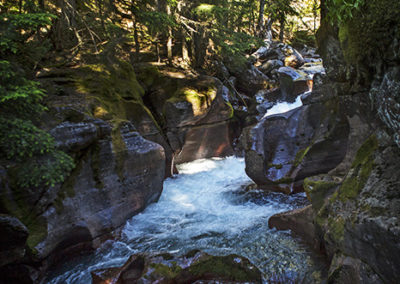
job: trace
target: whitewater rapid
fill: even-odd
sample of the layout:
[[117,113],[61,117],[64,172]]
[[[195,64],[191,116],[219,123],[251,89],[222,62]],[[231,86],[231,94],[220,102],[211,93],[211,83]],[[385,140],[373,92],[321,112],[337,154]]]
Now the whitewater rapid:
[[49,275],[50,283],[91,283],[90,271],[102,268],[120,266],[134,253],[143,252],[167,252],[175,254],[183,254],[195,248],[215,255],[238,254],[246,257],[262,271],[268,279],[271,275],[283,274],[299,278],[310,272],[314,264],[309,252],[286,232],[278,232],[268,228],[268,218],[274,214],[304,206],[307,202],[305,196],[301,194],[289,196],[277,193],[268,193],[255,189],[247,189],[252,183],[245,173],[243,158],[230,157],[224,158],[203,159],[178,166],[180,174],[172,178],[165,180],[163,193],[159,201],[149,206],[146,210],[130,219],[124,227],[121,241],[108,241],[92,255],[83,257],[66,264],[61,268]]

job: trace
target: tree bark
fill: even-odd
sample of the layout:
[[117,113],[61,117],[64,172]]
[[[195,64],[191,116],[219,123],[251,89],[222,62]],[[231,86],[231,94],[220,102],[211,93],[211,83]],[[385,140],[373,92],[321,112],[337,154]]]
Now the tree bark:
[[[169,65],[172,65],[172,33],[172,29],[169,25],[168,29],[167,46],[167,56]],[[170,5],[167,4],[166,7],[167,15],[170,16],[171,16],[171,9]]]
[[284,39],[285,20],[285,16],[284,13],[280,13],[279,18],[280,28],[279,39],[282,43]]
[[133,20],[134,35],[135,47],[135,59],[137,63],[139,61],[140,49],[140,44],[138,32],[137,21],[135,16],[134,15]]
[[260,0],[259,16],[258,23],[258,34],[260,38],[264,38],[265,34],[264,33],[264,14],[265,4],[265,0]]

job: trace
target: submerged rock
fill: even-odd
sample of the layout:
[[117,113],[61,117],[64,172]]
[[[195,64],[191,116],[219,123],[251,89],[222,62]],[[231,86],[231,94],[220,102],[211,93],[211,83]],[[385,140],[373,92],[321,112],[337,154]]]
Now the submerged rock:
[[92,284],[109,283],[189,283],[262,283],[261,272],[246,259],[237,255],[219,256],[213,256],[197,251],[192,251],[184,256],[178,257],[169,254],[149,255],[142,254],[131,256],[127,262],[122,267],[99,270],[92,272]]

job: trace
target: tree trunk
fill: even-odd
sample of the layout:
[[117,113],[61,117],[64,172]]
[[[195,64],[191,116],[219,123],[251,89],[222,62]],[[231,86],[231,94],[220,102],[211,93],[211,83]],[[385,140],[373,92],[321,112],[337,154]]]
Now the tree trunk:
[[101,1],[103,0],[96,0],[99,11],[99,17],[101,21],[101,25],[104,33],[105,32],[106,32],[105,24],[104,22],[103,9]]
[[139,61],[140,49],[140,43],[139,39],[137,23],[136,18],[137,17],[133,16],[133,24],[134,32],[135,50],[135,59],[137,63]]
[[265,38],[267,41],[272,42],[272,24],[273,22],[271,18],[270,17],[267,21],[265,32]]
[[44,0],[40,0],[38,1],[39,7],[42,11],[43,10],[45,9],[45,5]]
[[260,38],[264,38],[265,34],[264,33],[264,14],[265,4],[265,0],[260,0],[259,16],[258,23],[258,34]]
[[279,38],[280,41],[283,42],[284,38],[285,20],[285,16],[282,12],[279,16],[280,29]]
[[[172,65],[172,29],[169,25],[168,29],[167,46],[167,56],[169,65]],[[171,16],[171,10],[170,5],[167,4],[166,9],[168,17],[169,16]]]

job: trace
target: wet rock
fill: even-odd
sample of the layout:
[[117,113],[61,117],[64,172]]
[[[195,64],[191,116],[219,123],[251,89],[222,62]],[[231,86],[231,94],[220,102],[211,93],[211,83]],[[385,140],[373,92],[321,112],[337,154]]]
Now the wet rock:
[[264,74],[268,75],[274,70],[284,66],[284,64],[281,60],[275,59],[271,59],[273,60],[269,60],[261,65],[259,68]]
[[280,86],[282,97],[281,99],[289,102],[293,102],[298,95],[311,90],[312,86],[312,79],[309,75],[304,72],[295,69],[290,67],[282,67],[278,69]]
[[232,127],[230,122],[225,122],[195,127],[190,128],[185,134],[184,142],[182,149],[175,157],[175,161],[177,164],[191,161],[202,158],[221,157],[233,155],[232,140],[232,136],[230,132]]
[[319,251],[319,242],[313,222],[314,217],[313,210],[310,205],[303,208],[297,209],[290,211],[273,215],[269,218],[268,222],[269,228],[275,228],[278,230],[291,230],[296,236],[300,236],[304,241]]
[[398,146],[400,147],[400,84],[399,80],[400,76],[400,67],[395,67],[388,70],[379,86],[373,87],[370,92],[370,95],[374,102],[378,112],[380,118],[392,131],[394,139]]
[[325,75],[325,69],[321,61],[313,63],[306,63],[298,69],[305,73],[312,77],[317,74]]
[[25,254],[25,249],[26,241],[28,237],[28,229],[17,218],[4,214],[0,214],[0,267],[14,262],[23,258]]
[[303,179],[317,174],[326,173],[337,166],[345,156],[349,130],[349,126],[346,117],[337,110],[338,104],[329,100],[328,102],[304,106],[282,114],[268,116],[260,121],[257,125],[246,130],[243,134],[243,142],[245,150],[246,172],[251,179],[259,185],[267,189],[282,191],[288,193],[302,190]]
[[366,263],[385,283],[395,282],[400,269],[398,262],[400,253],[398,243],[400,235],[399,223],[400,215],[400,197],[398,193],[399,177],[398,173],[400,152],[397,146],[393,145],[388,135],[385,139],[382,134],[373,135],[365,141],[358,151],[353,162],[352,166],[340,187],[325,201],[323,207],[317,212],[316,223],[323,233],[323,239],[328,255],[332,257],[338,250],[343,254]]
[[233,154],[232,143],[232,125],[230,121],[233,115],[233,109],[229,101],[229,91],[218,79],[211,77],[203,76],[199,78],[185,83],[185,85],[177,90],[174,95],[165,102],[164,115],[166,123],[166,132],[169,143],[175,154],[174,163],[181,163],[203,158],[207,158],[215,156],[227,156]]
[[337,32],[334,27],[328,24],[323,24],[317,32],[318,52],[323,59],[326,70],[327,76],[333,81],[338,82],[342,82],[346,81],[346,65],[340,43],[337,37]]
[[219,256],[213,256],[197,251],[193,251],[183,256],[177,257],[168,254],[150,255],[133,255],[129,259],[122,267],[99,270],[92,272],[93,283],[97,284],[104,283],[145,283],[149,282],[166,283],[212,283],[216,282],[221,283],[262,283],[261,272],[246,259],[237,255]]
[[270,79],[262,72],[252,65],[251,65],[233,73],[237,79],[237,83],[236,83],[238,90],[243,92],[251,96],[253,96],[260,90],[264,89],[273,84]]
[[335,254],[330,267],[328,279],[329,283],[335,284],[339,284],[368,283],[384,283],[380,277],[365,263],[358,259],[347,256],[340,254]]

